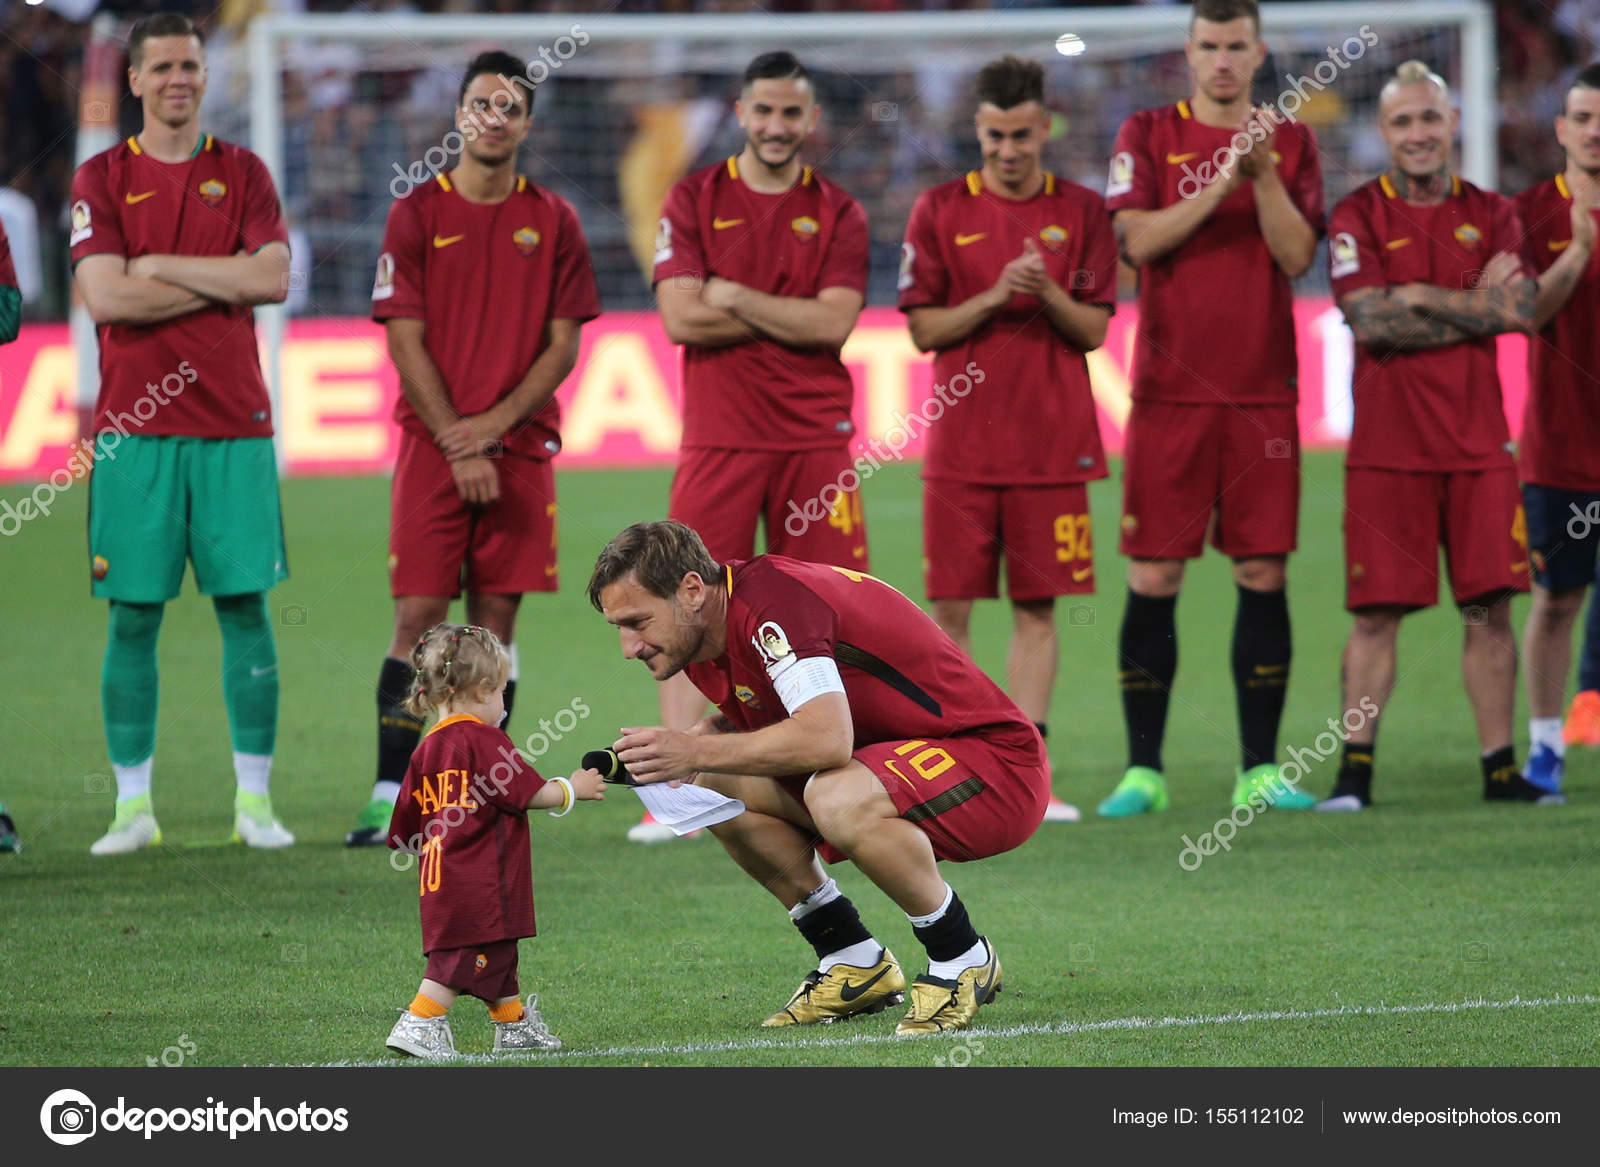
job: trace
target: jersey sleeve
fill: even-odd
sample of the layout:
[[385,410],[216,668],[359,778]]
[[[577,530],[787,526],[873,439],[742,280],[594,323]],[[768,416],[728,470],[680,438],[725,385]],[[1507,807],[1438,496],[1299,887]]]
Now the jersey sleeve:
[[255,154],[246,151],[244,167],[247,177],[242,220],[239,226],[241,248],[253,255],[272,242],[288,244],[288,233],[277,191],[267,167]]
[[1295,171],[1286,185],[1291,200],[1319,239],[1326,231],[1326,216],[1320,158],[1314,132],[1311,127],[1296,123],[1302,139],[1302,147]]
[[756,573],[747,573],[740,585],[747,612],[746,639],[737,649],[756,656],[790,715],[813,698],[828,692],[845,692],[834,657],[837,634],[837,614],[822,598],[806,586],[767,563]]
[[1489,234],[1489,255],[1507,252],[1518,257],[1522,264],[1523,273],[1527,278],[1537,280],[1538,270],[1535,264],[1530,263],[1525,252],[1525,233],[1515,203],[1507,197],[1496,194],[1492,197],[1494,205]]
[[1367,287],[1384,287],[1388,284],[1370,223],[1363,211],[1363,200],[1359,193],[1345,199],[1336,206],[1328,221],[1330,278],[1333,293],[1336,299],[1350,292]]
[[106,183],[106,170],[100,157],[81,166],[75,174],[72,186],[70,217],[71,232],[69,240],[71,261],[73,265],[92,255],[108,254],[126,258],[127,250],[116,206]]
[[385,841],[391,849],[415,852],[421,845],[422,816],[418,800],[412,795],[418,786],[420,778],[420,751],[413,753],[407,772],[396,799]]
[[866,215],[859,202],[852,198],[845,198],[838,214],[816,284],[817,291],[832,287],[843,287],[865,295],[869,274],[869,233]]
[[1115,311],[1119,255],[1110,215],[1099,200],[1090,200],[1085,209],[1082,241],[1069,293],[1073,299]]
[[372,319],[379,322],[397,318],[424,318],[423,279],[423,260],[426,240],[414,195],[397,199],[391,207],[386,225],[383,249],[378,260],[372,295]]
[[601,308],[590,251],[575,210],[563,200],[559,205],[557,238],[553,274],[554,286],[549,316],[584,321],[592,320],[600,314]]
[[685,276],[703,280],[707,275],[694,199],[694,190],[688,179],[677,183],[669,193],[657,228],[652,286],[670,278]]
[[546,780],[521,755],[510,738],[499,729],[474,727],[474,745],[472,791],[475,797],[480,796],[492,805],[508,814],[524,814],[530,801],[545,784]]
[[923,306],[948,307],[949,277],[939,250],[936,229],[936,209],[930,192],[924,192],[917,200],[910,215],[903,244],[898,282],[898,306],[901,311]]
[[1157,175],[1149,153],[1149,120],[1136,115],[1126,120],[1120,128],[1114,144],[1105,195],[1108,209],[1113,213],[1123,209],[1154,210],[1160,209]]

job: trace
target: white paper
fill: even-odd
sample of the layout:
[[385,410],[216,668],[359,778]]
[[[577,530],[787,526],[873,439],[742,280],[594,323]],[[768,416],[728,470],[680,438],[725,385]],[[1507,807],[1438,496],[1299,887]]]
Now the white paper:
[[675,788],[666,783],[655,783],[632,787],[652,816],[679,836],[729,820],[744,812],[745,806],[741,800],[729,798],[706,787],[686,783]]

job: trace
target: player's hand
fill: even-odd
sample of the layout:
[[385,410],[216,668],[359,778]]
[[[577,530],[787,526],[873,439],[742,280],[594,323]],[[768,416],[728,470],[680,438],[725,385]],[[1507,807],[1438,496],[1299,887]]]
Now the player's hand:
[[1243,128],[1251,143],[1250,147],[1238,156],[1239,166],[1242,178],[1252,180],[1260,178],[1275,169],[1272,157],[1276,128],[1274,120],[1261,109],[1256,109]]
[[1571,224],[1571,246],[1592,254],[1595,248],[1597,232],[1595,222],[1589,206],[1581,199],[1575,197],[1572,201],[1570,212]]
[[1013,293],[1038,297],[1042,295],[1049,280],[1042,254],[1032,236],[1024,239],[1022,254],[1008,263],[1002,271],[1002,276]]
[[572,773],[568,780],[573,789],[575,799],[582,800],[603,801],[605,797],[605,785],[598,771],[591,769],[581,769]]
[[613,748],[636,782],[640,785],[663,782],[676,786],[695,774],[696,768],[693,760],[694,740],[689,734],[658,727],[624,727]]
[[499,496],[498,472],[493,461],[484,457],[471,457],[449,463],[458,493],[464,502],[474,505],[484,505],[496,501]]
[[434,434],[434,441],[446,458],[453,462],[465,458],[481,456],[490,457],[499,453],[499,440],[504,433],[497,422],[486,412],[460,418]]
[[1515,254],[1510,252],[1500,252],[1493,255],[1482,271],[1480,287],[1500,287],[1514,282],[1522,277],[1523,272],[1521,259]]
[[735,281],[713,276],[704,281],[701,290],[701,299],[708,307],[731,313],[742,286]]

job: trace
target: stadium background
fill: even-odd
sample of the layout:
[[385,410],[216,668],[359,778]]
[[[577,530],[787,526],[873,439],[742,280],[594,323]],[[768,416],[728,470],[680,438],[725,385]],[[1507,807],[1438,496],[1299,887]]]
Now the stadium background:
[[[1180,605],[1184,642],[1167,750],[1173,808],[1143,820],[1049,828],[1016,852],[950,873],[1005,954],[1007,993],[955,1042],[896,1046],[885,1025],[768,1036],[752,1026],[792,991],[808,956],[771,903],[708,840],[644,849],[621,841],[638,808],[624,793],[560,821],[533,823],[540,936],[523,947],[526,982],[569,1047],[560,1065],[1594,1065],[1600,1056],[1593,906],[1600,768],[1590,751],[1568,764],[1569,807],[1554,815],[1480,803],[1473,727],[1456,669],[1460,617],[1447,605],[1406,621],[1397,696],[1385,717],[1376,812],[1362,816],[1262,816],[1193,872],[1182,865],[1186,845],[1223,823],[1237,744],[1226,664],[1233,582],[1212,556],[1193,570]],[[225,846],[230,787],[212,611],[189,591],[166,614],[155,798],[167,845],[108,865],[86,854],[112,813],[97,688],[105,609],[88,597],[83,538],[87,490],[52,494],[50,512],[0,539],[5,635],[0,638],[0,793],[17,818],[26,849],[0,861],[0,1065],[225,1065],[371,1062],[417,974],[415,874],[339,844],[372,778],[372,683],[390,620],[385,580],[386,480],[361,473],[293,476],[283,486],[292,578],[272,594],[284,692],[273,799],[300,842],[276,855]],[[280,426],[310,470],[380,467],[389,445],[383,398],[393,380],[376,333],[360,332],[392,172],[441,139],[464,51],[451,50],[434,75],[355,80],[310,58],[288,71],[287,215],[315,258],[286,353],[321,372],[313,410],[287,396]],[[24,340],[0,349],[1,504],[28,496],[31,465],[60,458],[75,431],[64,238],[84,29],[47,9],[11,3],[0,14],[0,212],[26,201],[38,218],[43,286],[30,300]],[[580,594],[597,547],[624,524],[665,510],[665,466],[582,471],[561,473],[561,592],[526,602],[519,627],[525,681],[510,731],[546,772],[562,773],[619,726],[654,717],[654,692]],[[669,404],[644,415],[634,459],[670,459],[676,360],[660,344],[624,226],[616,174],[643,105],[636,80],[620,77],[542,94],[527,170],[576,201],[591,237],[607,306],[638,334],[609,345],[618,377],[657,378]],[[912,71],[882,81],[904,121],[880,119],[828,83],[828,171],[866,204],[876,238],[870,343],[904,344],[891,290],[904,214],[917,190],[977,161],[958,93],[935,118]],[[1089,491],[1101,544],[1099,593],[1062,606],[1062,673],[1050,716],[1057,792],[1087,807],[1109,790],[1124,761],[1114,662],[1123,597],[1115,480]],[[1499,186],[1514,191],[1561,163],[1548,126],[1568,75],[1600,46],[1600,4],[1497,4]],[[1313,748],[1338,700],[1337,663],[1348,621],[1341,608],[1340,455],[1332,449],[1307,454],[1300,549],[1290,566],[1297,660],[1282,732],[1285,750]],[[1074,89],[1071,69],[1052,61],[1048,86],[1068,132],[1046,149],[1050,166],[1097,189],[1119,117],[1185,94],[1177,7],[1168,49],[1126,61],[1114,83]],[[920,597],[919,485],[913,464],[887,467],[864,486],[875,573]],[[248,141],[241,44],[246,17],[268,5],[226,3],[211,15],[209,129]],[[736,148],[726,104],[742,56],[676,94],[677,116],[704,121],[690,166]],[[1361,117],[1318,132],[1360,165],[1328,175],[1328,199],[1380,165]],[[908,958],[905,921],[852,870],[835,872],[872,927]],[[972,627],[979,665],[1001,676],[1009,621],[1002,604],[983,604]],[[1329,327],[1320,263],[1302,284],[1302,344]],[[456,1009],[457,1046],[482,1051],[491,1035],[480,1010]],[[555,742],[539,728],[580,696],[593,713]],[[545,165],[564,136],[595,169],[563,178]],[[857,364],[858,382],[919,374],[907,358]],[[595,381],[603,421],[634,399]],[[1421,35],[1393,45],[1403,56],[1450,48]],[[583,441],[583,409],[568,409],[568,452]],[[1307,784],[1321,794],[1336,762],[1314,764]],[[138,113],[123,97],[118,132],[132,133]],[[1395,4],[1351,9],[1380,20]]]

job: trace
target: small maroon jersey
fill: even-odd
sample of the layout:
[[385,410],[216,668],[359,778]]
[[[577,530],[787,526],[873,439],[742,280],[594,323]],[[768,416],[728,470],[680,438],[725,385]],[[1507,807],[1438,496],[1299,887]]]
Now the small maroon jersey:
[[[959,342],[934,354],[933,379],[943,392],[947,416],[930,428],[924,476],[996,485],[1071,484],[1107,476],[1085,352],[1072,346],[1048,320],[1037,297],[1014,294],[1007,306]],[[992,287],[1006,264],[1024,253],[1024,241],[1032,239],[1051,278],[1075,300],[1115,309],[1117,252],[1109,218],[1098,194],[1048,174],[1039,193],[1026,200],[1007,199],[989,191],[976,171],[922,193],[912,210],[902,253],[899,309],[956,306]]]
[[[1294,404],[1298,396],[1292,288],[1289,279],[1273,259],[1259,227],[1252,184],[1244,181],[1181,246],[1139,269],[1140,319],[1132,366],[1132,395],[1136,399],[1198,404]],[[1106,193],[1108,209],[1156,211],[1193,196],[1215,172],[1205,168],[1226,160],[1236,130],[1206,125],[1194,118],[1186,100],[1170,106],[1138,112],[1121,125],[1114,147]],[[1324,207],[1316,140],[1309,126],[1287,121],[1276,128],[1272,154],[1288,195],[1315,233],[1323,231]]]
[[389,826],[389,847],[418,854],[423,952],[536,935],[527,806],[546,781],[523,760],[508,736],[474,717],[463,715],[442,719],[426,734],[413,754]]
[[11,255],[10,245],[2,224],[0,224],[0,286],[15,288],[19,287],[18,281]]
[[704,695],[741,729],[752,731],[790,716],[775,684],[788,692],[807,691],[807,675],[817,657],[835,662],[851,709],[855,747],[890,741],[973,736],[1042,758],[1038,736],[1030,720],[955,644],[919,606],[884,582],[860,572],[770,555],[727,564],[728,603],[726,652],[716,660],[688,665],[686,673]]
[[[677,277],[722,277],[770,295],[808,299],[833,286],[865,293],[869,271],[867,219],[859,203],[806,166],[799,181],[782,194],[753,192],[740,177],[735,157],[679,180],[667,196],[656,240],[653,285]],[[823,347],[793,348],[763,336],[746,343],[713,347],[683,346],[683,448],[804,449],[846,445],[852,434],[853,383],[838,353]]]
[[[1510,464],[1512,447],[1503,410],[1494,335],[1431,349],[1375,353],[1358,343],[1353,380],[1354,422],[1347,455],[1347,466],[1415,471],[1483,470]],[[1384,175],[1357,188],[1336,206],[1330,217],[1330,275],[1336,299],[1362,288],[1426,283],[1452,290],[1475,288],[1485,264],[1498,252],[1520,254],[1522,232],[1511,200],[1455,177],[1451,195],[1435,207],[1407,204]]]
[[[444,380],[453,407],[461,417],[484,412],[509,395],[547,346],[547,326],[552,319],[591,320],[601,312],[589,249],[572,206],[519,175],[513,193],[501,202],[488,204],[467,202],[444,174],[398,199],[391,207],[372,294],[374,321],[408,318],[424,321],[424,345]],[[559,407],[553,397],[537,414],[504,434],[506,450],[534,458],[549,458],[559,450]],[[402,394],[397,400],[394,417],[398,424],[428,441],[432,435]]]
[[[129,260],[148,254],[227,257],[289,240],[276,191],[265,165],[252,152],[206,135],[193,157],[176,164],[152,159],[133,137],[80,165],[72,183],[70,248],[73,265],[93,255],[110,255]],[[217,304],[152,325],[107,324],[98,326],[100,383],[94,423],[97,432],[131,415],[120,428],[146,435],[179,435],[215,438],[269,436],[273,433],[269,397],[260,366],[252,308]],[[142,399],[160,407],[136,409]]]
[[[1522,481],[1573,491],[1600,491],[1600,252],[1595,252],[1568,300],[1529,344],[1529,390],[1524,409],[1519,470]],[[1513,200],[1524,231],[1522,255],[1536,273],[1547,271],[1571,242],[1571,195],[1562,174],[1522,192]],[[1600,216],[1600,209],[1590,208],[1590,216]]]

